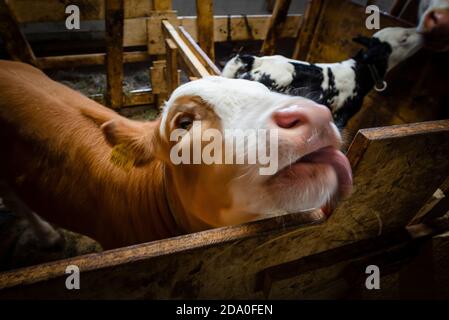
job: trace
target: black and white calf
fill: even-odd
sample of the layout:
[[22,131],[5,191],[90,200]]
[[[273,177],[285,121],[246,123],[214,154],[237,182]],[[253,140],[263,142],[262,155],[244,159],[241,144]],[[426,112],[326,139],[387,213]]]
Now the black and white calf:
[[422,45],[421,35],[413,28],[383,28],[370,38],[364,37],[359,37],[352,39],[365,46],[366,50],[360,50],[353,58],[337,63],[323,63],[313,64],[301,61],[289,59],[279,55],[273,56],[258,57],[249,55],[238,55],[227,62],[222,73],[223,77],[246,79],[260,82],[271,90],[297,96],[304,96],[330,108],[333,114],[335,123],[340,129],[344,127],[349,119],[360,109],[364,98],[373,87],[380,91],[386,88],[386,84],[383,80],[386,73],[400,62],[414,54]]

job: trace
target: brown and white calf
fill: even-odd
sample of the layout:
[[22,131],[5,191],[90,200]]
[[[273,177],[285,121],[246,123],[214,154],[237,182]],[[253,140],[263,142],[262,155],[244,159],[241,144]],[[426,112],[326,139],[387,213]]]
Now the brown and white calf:
[[[154,121],[144,122],[130,120],[66,87],[50,79],[40,71],[23,63],[0,61],[0,145],[3,153],[0,159],[0,179],[5,193],[15,206],[33,216],[39,215],[52,223],[91,236],[107,248],[122,246],[220,226],[235,224],[280,214],[299,212],[323,206],[331,199],[349,194],[352,184],[350,167],[347,158],[339,151],[340,137],[328,109],[304,98],[288,96],[271,92],[259,82],[212,77],[190,82],[175,90],[166,105],[161,117]],[[190,130],[198,120],[203,131],[214,128],[222,132],[226,129],[263,129],[277,130],[279,139],[278,170],[272,175],[259,175],[260,164],[173,164],[169,152],[179,142],[170,140],[171,133],[180,128]],[[180,144],[196,142],[182,137]]]
[[420,21],[417,30],[423,33],[425,41],[427,47],[439,51],[444,51],[449,50],[449,0],[421,0],[419,11]]

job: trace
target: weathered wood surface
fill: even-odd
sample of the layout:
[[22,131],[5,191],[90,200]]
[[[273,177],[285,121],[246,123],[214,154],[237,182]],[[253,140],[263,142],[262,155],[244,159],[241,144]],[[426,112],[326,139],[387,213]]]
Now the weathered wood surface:
[[190,34],[184,29],[181,25],[178,29],[181,37],[187,45],[206,68],[209,72],[210,74],[215,75],[219,75],[222,73],[221,72],[210,57],[201,49]]
[[213,4],[213,0],[196,0],[197,20],[198,41],[200,46],[209,57],[213,60],[215,60],[214,22]]
[[120,108],[123,103],[123,91],[122,87],[123,77],[123,39],[124,17],[124,0],[106,0],[105,11],[106,43],[106,63],[107,77],[106,100],[107,106],[114,109]]
[[150,79],[152,90],[153,95],[154,93],[156,107],[161,107],[163,103],[167,98],[169,81],[168,82],[166,78],[167,60],[156,60],[158,61],[153,61],[153,65],[150,69]]
[[152,0],[152,6],[153,10],[158,11],[168,10],[172,10],[172,1],[170,0]]
[[[65,10],[69,4],[76,4],[80,10],[80,18],[82,21],[93,20],[103,20],[105,17],[104,13],[105,7],[105,0],[78,0],[71,3],[70,1],[48,0],[43,1],[29,0],[9,0],[10,5],[17,18],[20,23],[45,22],[55,22],[64,21],[67,17]],[[124,15],[126,19],[148,16],[149,13],[152,8],[151,0],[125,0]]]
[[4,0],[0,0],[0,36],[8,53],[13,60],[21,61],[27,63],[37,66],[37,63],[33,52],[21,29],[13,11],[11,8],[10,3]]
[[181,37],[178,32],[172,24],[167,20],[163,20],[162,24],[165,35],[171,39],[175,44],[178,48],[180,54],[192,75],[198,77],[205,77],[210,75],[209,71],[206,68],[188,46]]
[[[129,107],[143,105],[149,105],[153,104],[155,100],[154,95],[151,89],[140,89],[136,90],[124,93],[123,100],[123,107]],[[88,97],[106,106],[106,100],[104,94],[95,94]]]
[[[82,66],[99,65],[105,64],[106,58],[106,53],[95,53],[93,54],[84,54],[72,55],[58,56],[40,57],[36,59],[38,63],[40,68],[45,69],[57,69],[70,68]],[[151,59],[148,53],[144,51],[135,51],[133,52],[123,52],[123,63],[129,63],[145,61]]]
[[172,10],[168,10],[164,11],[156,11],[152,12],[151,16],[146,20],[147,26],[147,38],[148,40],[147,45],[148,53],[152,55],[160,55],[166,53],[165,48],[164,33],[163,35],[162,21],[165,20],[169,21],[171,25],[175,26],[179,26],[179,21],[177,18],[177,12]]
[[[341,202],[331,217],[323,224],[323,214],[319,211],[314,212],[313,216],[291,215],[235,226],[206,231],[174,238],[67,260],[0,274],[0,297],[5,298],[206,298],[265,298],[258,279],[260,272],[269,268],[368,239],[374,239],[403,229],[422,204],[445,178],[449,169],[449,120],[442,121],[363,130],[352,145],[348,155],[354,171],[354,192],[350,198]],[[366,276],[364,268],[357,268],[352,261],[345,261],[316,270],[308,270],[304,273],[272,284],[268,293],[271,298],[299,298],[342,297],[352,293],[346,277],[350,275],[354,278]],[[65,290],[65,267],[71,263],[80,266],[82,290]],[[387,261],[391,264],[395,257],[393,253]]]
[[[248,24],[251,31],[250,35],[243,16],[235,15],[230,17],[231,21],[230,30],[228,29],[228,16],[214,16],[214,42],[224,42],[228,41],[228,36],[230,31],[230,37],[233,41],[246,40],[264,40],[267,32],[270,15],[247,15]],[[297,35],[302,19],[302,15],[298,14],[291,14],[293,15],[288,15],[282,29],[280,31],[279,38],[293,38]],[[184,27],[192,36],[194,39],[198,39],[198,37],[196,17],[179,17],[180,25]]]
[[311,44],[321,13],[323,2],[322,0],[308,0],[304,17],[302,21],[302,25],[300,30],[298,33],[292,58],[298,60],[306,60]]
[[276,47],[276,42],[280,33],[284,26],[287,16],[291,0],[276,0],[276,1],[272,15],[269,21],[268,27],[264,41],[262,45],[261,52],[262,55],[274,55]]
[[180,85],[180,83],[177,59],[178,61],[178,49],[174,42],[170,39],[165,39],[166,49],[166,73],[167,91],[167,95],[170,96],[173,91]]
[[[387,75],[388,88],[382,94],[372,90],[365,100],[362,108],[349,122],[347,126],[348,141],[350,141],[358,129],[388,125],[443,119],[449,118],[449,92],[448,88],[449,82],[447,75],[449,71],[449,52],[443,53],[434,53],[423,50],[400,64]],[[306,60],[313,63],[322,62],[335,62],[347,59],[356,54],[362,47],[358,44],[353,42],[352,38],[358,35],[371,36],[375,31],[367,30],[365,26],[365,8],[349,1],[335,1],[323,0],[323,6],[319,20],[312,38],[310,48],[306,53]],[[383,28],[391,26],[410,27],[410,24],[387,15],[381,14],[380,26]]]

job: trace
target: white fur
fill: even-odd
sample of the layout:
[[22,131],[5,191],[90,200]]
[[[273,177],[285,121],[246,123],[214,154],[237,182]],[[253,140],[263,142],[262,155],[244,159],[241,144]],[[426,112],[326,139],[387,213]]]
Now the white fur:
[[397,64],[413,55],[415,53],[422,47],[423,43],[422,37],[415,28],[389,27],[391,28],[385,28],[375,33],[373,36],[377,38],[381,41],[389,43],[392,48],[392,52],[389,58],[388,64],[388,68],[387,72],[396,66]]
[[[330,106],[333,112],[337,110],[342,107],[347,100],[354,97],[355,93],[356,83],[355,73],[353,69],[356,63],[354,59],[350,59],[340,63],[324,64],[317,64],[317,66],[323,68],[323,72],[325,76],[322,85],[323,90],[327,89],[329,85],[328,81],[329,81],[327,74],[328,74],[327,69],[330,68],[334,76],[335,84],[336,89],[339,91],[338,95],[333,98]],[[327,80],[327,84],[325,83]]]

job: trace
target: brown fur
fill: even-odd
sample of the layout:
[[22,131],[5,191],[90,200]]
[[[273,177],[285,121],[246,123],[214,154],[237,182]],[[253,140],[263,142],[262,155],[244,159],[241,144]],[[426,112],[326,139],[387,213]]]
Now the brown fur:
[[[44,218],[63,227],[91,236],[109,248],[158,239],[175,235],[179,231],[170,212],[165,193],[164,166],[162,161],[153,157],[156,151],[158,122],[141,123],[127,119],[72,90],[50,79],[37,69],[21,63],[0,61],[0,145],[2,152],[0,159],[0,179],[5,180],[30,207]],[[110,159],[116,146],[122,146],[122,156],[129,157],[133,166],[119,165]]]

